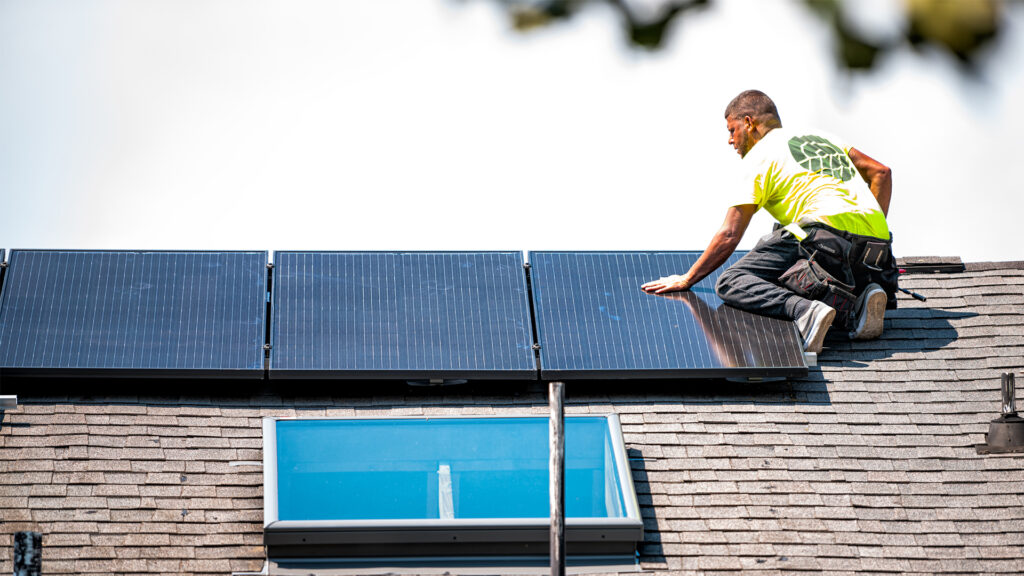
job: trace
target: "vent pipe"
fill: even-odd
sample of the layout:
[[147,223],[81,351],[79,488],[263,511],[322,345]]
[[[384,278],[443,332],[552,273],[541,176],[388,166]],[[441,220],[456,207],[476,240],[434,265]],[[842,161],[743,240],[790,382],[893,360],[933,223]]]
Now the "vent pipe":
[[1004,417],[1011,416],[1017,416],[1015,405],[1015,379],[1013,373],[1003,373],[1001,382],[1002,394],[1002,414]]
[[1024,453],[1024,420],[1017,415],[1015,404],[1015,381],[1013,373],[1003,373],[1001,380],[1001,416],[991,421],[985,444],[976,445],[977,452],[981,454],[1006,453]]

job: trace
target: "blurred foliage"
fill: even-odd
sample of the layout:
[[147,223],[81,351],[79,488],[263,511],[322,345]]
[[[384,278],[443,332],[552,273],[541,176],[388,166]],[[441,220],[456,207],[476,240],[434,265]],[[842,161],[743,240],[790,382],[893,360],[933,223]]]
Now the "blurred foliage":
[[[831,29],[836,57],[841,65],[852,70],[865,70],[874,67],[880,55],[907,45],[919,49],[934,47],[949,52],[969,71],[976,69],[983,47],[1001,33],[1004,4],[1002,0],[895,0],[902,11],[902,22],[888,34],[866,33],[857,24],[855,11],[869,9],[872,4],[850,0],[799,0],[800,4],[819,16]],[[582,11],[596,5],[610,6],[618,15],[630,45],[643,49],[656,50],[664,47],[672,25],[686,16],[710,5],[716,0],[495,0],[505,8],[515,29],[524,32],[570,19]]]

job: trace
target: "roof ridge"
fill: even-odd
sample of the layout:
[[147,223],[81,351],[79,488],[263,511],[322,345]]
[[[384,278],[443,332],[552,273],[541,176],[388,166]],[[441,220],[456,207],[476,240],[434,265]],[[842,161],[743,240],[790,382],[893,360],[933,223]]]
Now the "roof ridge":
[[948,273],[1003,270],[1024,270],[1024,260],[1000,261],[963,262],[959,256],[912,256],[908,257],[901,257],[896,259],[898,267],[908,273]]
[[896,258],[897,266],[902,272],[911,273],[956,273],[965,271],[965,266],[960,257],[956,256],[914,256],[910,257]]
[[1024,260],[1016,261],[998,261],[970,262],[965,264],[965,270],[970,271],[1010,270],[1024,270]]

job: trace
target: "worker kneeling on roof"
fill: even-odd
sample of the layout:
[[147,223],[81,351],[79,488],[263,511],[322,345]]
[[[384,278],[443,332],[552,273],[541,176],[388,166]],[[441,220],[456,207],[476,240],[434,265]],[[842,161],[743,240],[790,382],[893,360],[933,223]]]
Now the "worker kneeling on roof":
[[795,320],[808,352],[820,352],[826,332],[834,322],[847,330],[853,339],[872,339],[882,334],[885,308],[896,306],[897,272],[891,250],[891,237],[886,220],[891,194],[891,169],[828,134],[784,130],[774,102],[761,91],[751,90],[739,94],[726,108],[725,117],[730,135],[729,142],[743,158],[745,188],[733,199],[723,224],[702,255],[685,274],[664,277],[641,286],[645,291],[657,294],[688,289],[722,265],[736,248],[755,212],[762,207],[780,222],[771,234],[762,238],[752,250],[720,275],[716,288],[720,298],[734,307],[769,316]]

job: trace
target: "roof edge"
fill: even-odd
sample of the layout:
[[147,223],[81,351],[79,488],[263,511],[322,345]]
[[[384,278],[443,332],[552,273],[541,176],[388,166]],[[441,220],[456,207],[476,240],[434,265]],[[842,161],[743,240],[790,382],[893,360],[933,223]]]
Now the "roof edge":
[[1024,260],[1018,261],[998,261],[976,262],[970,262],[965,264],[965,270],[970,271],[1010,270],[1024,270]]
[[902,272],[910,274],[915,273],[951,273],[1008,270],[1024,270],[1024,260],[1010,261],[963,262],[959,256],[915,256],[911,257],[896,258],[897,266]]
[[957,273],[965,271],[965,266],[960,257],[924,256],[922,257],[905,257],[896,259],[897,265],[903,273]]

